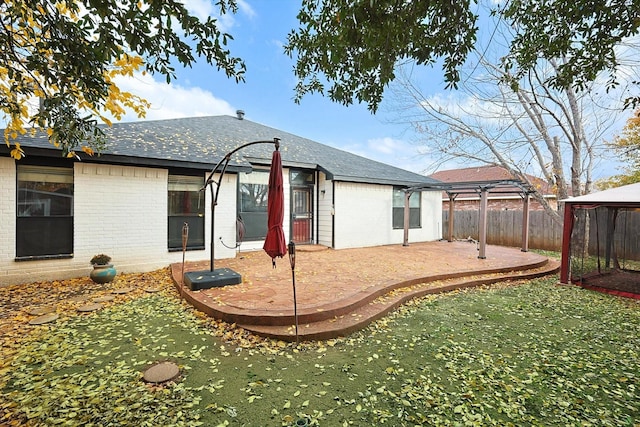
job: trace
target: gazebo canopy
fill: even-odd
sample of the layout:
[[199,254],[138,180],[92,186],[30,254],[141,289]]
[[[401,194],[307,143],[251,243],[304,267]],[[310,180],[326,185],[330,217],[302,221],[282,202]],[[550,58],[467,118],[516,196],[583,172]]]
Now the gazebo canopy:
[[640,207],[640,183],[635,183],[598,192],[562,200],[566,204],[571,204],[575,206],[584,205],[606,205],[632,207]]
[[[633,282],[638,282],[637,266],[639,259],[640,246],[637,239],[640,220],[640,182],[585,195],[561,200],[565,203],[560,279],[561,283],[577,282],[584,284],[599,277],[607,277],[606,282],[613,283],[614,273],[623,273]],[[640,293],[637,285],[633,286],[621,285],[633,294]]]

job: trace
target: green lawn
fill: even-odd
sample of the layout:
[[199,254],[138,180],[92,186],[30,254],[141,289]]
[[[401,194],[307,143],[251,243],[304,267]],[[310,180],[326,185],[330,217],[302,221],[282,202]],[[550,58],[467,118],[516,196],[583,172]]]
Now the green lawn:
[[[87,316],[75,316],[51,326],[38,327],[26,337],[19,351],[4,361],[1,369],[4,422],[38,425],[227,426],[287,426],[305,418],[310,425],[330,426],[511,425],[640,426],[640,303],[557,284],[556,277],[513,286],[503,285],[425,298],[407,305],[394,314],[349,337],[325,342],[295,345],[260,339],[198,315],[171,292],[140,297]],[[163,387],[149,387],[140,380],[142,370],[159,359],[178,362],[183,373],[177,382]]]

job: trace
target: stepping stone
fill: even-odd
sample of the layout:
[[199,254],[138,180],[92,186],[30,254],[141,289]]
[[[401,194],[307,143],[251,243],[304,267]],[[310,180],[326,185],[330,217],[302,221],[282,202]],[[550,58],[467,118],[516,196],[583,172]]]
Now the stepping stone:
[[72,302],[83,302],[87,300],[88,300],[89,296],[85,295],[76,295],[78,296],[70,297],[68,300]]
[[106,295],[108,296],[103,296],[94,298],[93,301],[95,303],[100,303],[112,301],[116,298],[114,296]]
[[130,287],[126,287],[128,288],[123,288],[115,289],[111,292],[114,294],[125,294],[130,292],[134,290],[136,288]]
[[29,314],[38,316],[48,314],[54,312],[57,308],[53,306],[42,306],[44,307],[39,307],[30,309],[30,310],[26,312]]
[[103,308],[102,304],[97,303],[93,303],[91,304],[84,305],[82,306],[77,308],[78,313],[79,312],[90,312],[98,310],[102,308]]
[[58,319],[59,316],[55,313],[48,313],[50,314],[45,314],[33,319],[28,323],[31,325],[40,325],[52,322]]
[[144,290],[148,293],[155,293],[160,291],[162,289],[158,288],[147,288]]
[[166,382],[171,380],[175,378],[179,375],[179,369],[178,365],[172,362],[162,362],[152,366],[143,372],[143,378],[145,382],[157,384]]

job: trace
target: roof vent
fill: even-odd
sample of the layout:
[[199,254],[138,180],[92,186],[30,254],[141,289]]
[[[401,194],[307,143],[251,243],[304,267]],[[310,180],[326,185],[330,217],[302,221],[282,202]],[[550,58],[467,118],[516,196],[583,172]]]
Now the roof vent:
[[237,110],[236,113],[237,117],[239,120],[243,120],[245,112],[242,110]]

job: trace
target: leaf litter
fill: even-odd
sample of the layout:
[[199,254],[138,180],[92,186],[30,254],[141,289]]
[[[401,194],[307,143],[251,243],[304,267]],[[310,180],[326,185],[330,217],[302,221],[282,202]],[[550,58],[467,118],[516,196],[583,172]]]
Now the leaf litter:
[[[76,314],[68,297],[90,293],[92,298],[111,292],[80,280],[42,283],[0,290],[3,304],[1,381],[2,395],[0,425],[66,425],[277,425],[288,426],[303,418],[309,425],[354,426],[383,424],[397,426],[436,425],[638,425],[640,414],[639,374],[640,358],[640,313],[638,303],[567,286],[555,286],[555,278],[500,284],[412,300],[388,316],[349,337],[297,345],[258,337],[233,325],[209,318],[180,300],[166,269],[142,275],[123,275],[115,286],[134,287],[133,291],[105,304],[105,309],[89,314]],[[162,386],[149,386],[140,381],[143,369],[164,359],[180,366],[181,378]],[[29,327],[27,309],[54,303],[60,318],[54,324]],[[162,290],[152,295],[142,291],[151,282]]]

